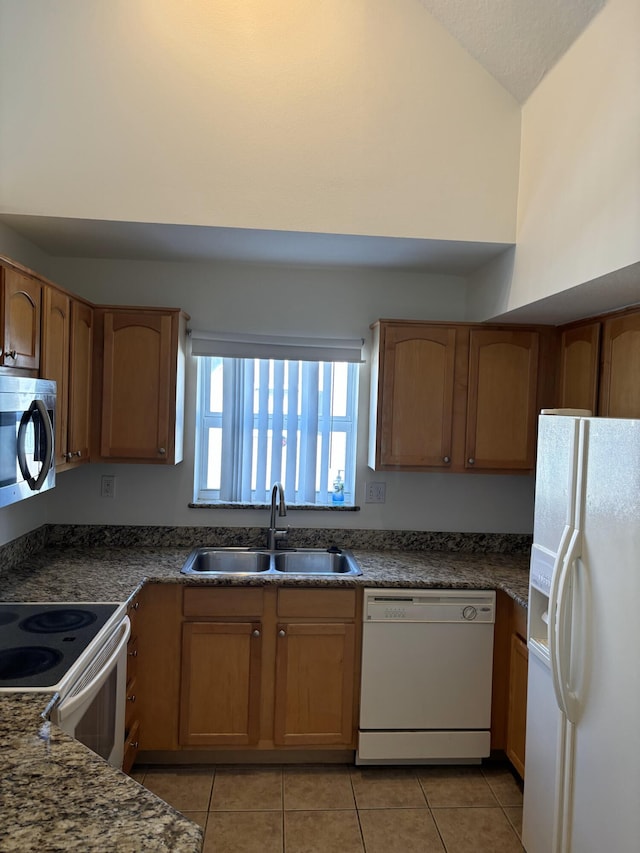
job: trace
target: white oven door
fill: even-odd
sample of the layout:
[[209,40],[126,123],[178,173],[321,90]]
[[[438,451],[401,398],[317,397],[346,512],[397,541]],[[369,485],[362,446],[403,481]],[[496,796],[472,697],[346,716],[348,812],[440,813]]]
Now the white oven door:
[[52,714],[52,720],[65,731],[109,762],[114,767],[121,768],[123,758],[126,679],[126,647],[130,634],[130,621],[126,616],[104,645],[103,644],[80,677],[64,695]]

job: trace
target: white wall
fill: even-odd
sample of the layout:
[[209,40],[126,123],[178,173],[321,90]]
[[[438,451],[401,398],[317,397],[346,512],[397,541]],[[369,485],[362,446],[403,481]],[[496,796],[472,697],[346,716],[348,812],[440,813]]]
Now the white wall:
[[[369,342],[369,324],[378,318],[464,320],[466,284],[463,278],[383,271],[289,268],[224,264],[159,263],[63,259],[54,261],[57,282],[95,302],[133,304],[178,305],[191,315],[191,327],[198,328],[364,337]],[[363,365],[361,376],[359,446],[357,473],[357,499],[363,509],[357,513],[290,512],[290,526],[509,532],[530,532],[532,524],[533,486],[532,477],[431,474],[374,474],[366,466],[369,365]],[[56,502],[50,507],[49,520],[58,523],[85,523],[265,526],[265,511],[188,509],[192,491],[195,360],[189,359],[187,375],[187,436],[185,461],[173,469],[141,465],[93,465],[61,475],[56,490]],[[387,501],[383,506],[364,504],[364,486],[368,480],[387,482]],[[116,473],[116,499],[100,498],[100,478],[103,473]]]
[[[523,109],[521,158],[516,249],[481,272],[471,293],[473,316],[484,318],[511,311],[585,284],[590,304],[606,310],[640,298],[640,275],[635,270],[635,279],[615,274],[620,270],[633,270],[640,259],[640,51],[637,46],[640,32],[640,4],[635,0],[611,0],[532,94]],[[580,315],[580,289],[573,294],[577,316],[588,315],[589,307]]]
[[414,0],[253,0],[191,0],[0,0],[0,127],[16,129],[0,136],[0,203],[2,212],[67,217],[481,241],[512,242],[515,234],[520,124],[519,104]]

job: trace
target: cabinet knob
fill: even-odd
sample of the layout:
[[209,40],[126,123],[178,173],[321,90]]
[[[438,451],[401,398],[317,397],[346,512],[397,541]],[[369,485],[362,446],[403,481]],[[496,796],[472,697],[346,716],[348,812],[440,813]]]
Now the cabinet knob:
[[138,656],[138,652],[136,648],[135,650],[130,651],[128,654],[130,657],[135,658]]
[[280,629],[278,632],[278,636],[281,637],[285,637],[286,635],[286,633],[284,629]]
[[448,456],[444,456],[443,458],[443,462],[446,464],[450,463],[450,457]]
[[136,695],[134,694],[131,695],[127,697],[127,699],[130,702],[134,703],[136,700]]
[[469,465],[471,465],[475,464],[475,460],[473,457],[469,457],[467,461]]
[[132,605],[132,609],[137,610],[138,610],[140,606],[140,602],[138,601],[137,601]]
[[166,453],[166,448],[162,447],[158,448],[158,453],[161,455],[165,455]]
[[129,742],[129,746],[135,749],[137,749],[139,745],[139,743],[136,739],[136,741],[131,741]]
[[5,352],[5,357],[7,357],[15,360],[17,356],[17,351],[14,349]]
[[258,629],[254,629],[252,632],[252,636],[255,637],[260,637],[260,630]]

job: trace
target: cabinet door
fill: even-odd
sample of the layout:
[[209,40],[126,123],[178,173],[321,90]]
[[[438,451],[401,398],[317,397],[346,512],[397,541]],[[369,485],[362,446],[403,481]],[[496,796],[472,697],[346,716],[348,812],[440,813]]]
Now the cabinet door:
[[598,390],[599,364],[600,323],[596,322],[582,326],[564,330],[561,339],[560,366],[560,389],[558,405],[564,408],[572,408],[587,409],[596,415]]
[[455,354],[456,350],[456,328],[450,327],[411,325],[383,326],[382,351],[382,372],[379,403],[380,409],[378,421],[381,425],[380,450],[380,464],[384,466],[421,467],[448,467],[451,460]]
[[106,311],[104,316],[102,427],[101,432],[101,455],[106,458],[172,461],[174,442],[170,425],[176,421],[171,416],[171,401],[175,399],[176,372],[172,357],[172,340],[177,337],[170,314],[139,311],[124,312]]
[[0,359],[0,363],[5,366],[29,369],[38,371],[40,363],[41,298],[42,285],[38,281],[9,268],[3,268],[2,307],[2,329],[4,345]]
[[353,623],[279,623],[277,633],[274,741],[276,745],[338,745],[351,746],[354,742],[354,705],[355,627]]
[[605,320],[603,339],[603,363],[602,386],[599,415],[622,418],[640,418],[640,383],[637,379],[640,375],[640,311],[620,317]]
[[93,315],[93,309],[89,305],[72,300],[71,307],[70,373],[69,392],[70,407],[69,412],[69,461],[78,462],[90,462],[91,397],[92,383]]
[[57,387],[55,433],[55,451],[56,469],[67,463],[67,454],[69,391],[69,344],[70,322],[70,299],[66,294],[52,287],[44,286],[42,329],[42,344],[40,376],[47,379],[56,380]]
[[257,743],[259,736],[261,659],[262,655],[262,631],[260,622],[186,622],[183,626],[182,679],[180,714],[180,743],[186,745],[251,745]]
[[526,643],[514,633],[511,638],[510,672],[509,683],[509,706],[507,732],[507,756],[523,779],[525,771],[525,747],[528,665],[528,652]]
[[468,402],[465,469],[522,470],[534,470],[537,410],[536,405],[538,357],[538,334],[534,331],[472,329],[470,336]]

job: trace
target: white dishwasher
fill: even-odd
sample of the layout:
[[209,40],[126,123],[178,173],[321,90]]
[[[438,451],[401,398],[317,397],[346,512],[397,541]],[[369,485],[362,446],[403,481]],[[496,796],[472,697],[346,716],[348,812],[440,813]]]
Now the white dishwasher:
[[422,589],[364,589],[361,700],[357,764],[444,763],[477,763],[490,752],[490,732],[495,591]]

